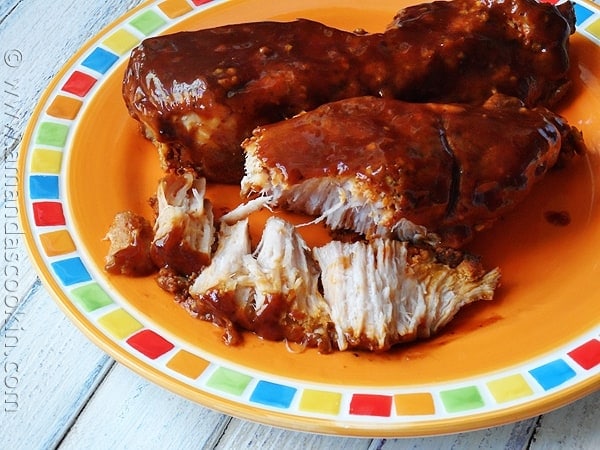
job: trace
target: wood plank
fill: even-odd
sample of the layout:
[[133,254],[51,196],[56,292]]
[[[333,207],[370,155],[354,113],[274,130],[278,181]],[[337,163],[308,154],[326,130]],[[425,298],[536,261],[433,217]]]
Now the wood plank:
[[264,450],[299,449],[333,449],[356,450],[366,450],[370,448],[372,439],[338,437],[284,430],[238,419],[232,419],[215,448],[222,449],[230,449],[253,448]]
[[600,391],[570,405],[546,414],[541,417],[530,447],[531,450],[564,449],[600,449]]
[[472,449],[476,448],[493,450],[497,449],[514,450],[519,450],[526,449],[533,433],[538,419],[534,418],[512,424],[469,432],[448,435],[423,438],[388,440],[383,441],[376,448],[382,450],[418,449],[422,448],[433,449],[446,449],[450,448],[463,449]]
[[420,438],[384,439],[368,439],[336,437],[305,433],[284,431],[274,428],[235,419],[231,421],[218,443],[217,449],[257,448],[274,450],[286,445],[292,444],[293,448],[303,448],[358,449],[365,448],[383,450],[416,449],[423,448],[432,449],[465,448],[508,449],[514,450],[527,448],[530,438],[533,433],[537,419],[535,418],[513,424],[478,431],[441,436]]
[[182,398],[144,380],[120,364],[116,364],[99,387],[61,444],[61,450],[86,448],[130,449],[135,448],[210,448],[214,445],[213,437],[219,435],[229,420],[228,417],[200,406]]

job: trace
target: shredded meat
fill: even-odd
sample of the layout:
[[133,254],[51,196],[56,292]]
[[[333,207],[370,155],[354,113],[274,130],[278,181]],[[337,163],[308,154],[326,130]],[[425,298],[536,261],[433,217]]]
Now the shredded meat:
[[328,322],[327,306],[318,288],[318,267],[310,255],[310,250],[291,225],[280,219],[272,218],[267,221],[262,239],[253,255],[252,253],[247,219],[231,225],[222,224],[219,239],[219,245],[212,262],[195,280],[189,291],[190,297],[184,305],[195,314],[221,325],[229,332],[225,336],[232,335],[232,331],[239,328],[252,331],[262,337],[272,340],[285,339],[319,347],[324,350],[329,348],[327,328]]
[[385,239],[377,239],[371,242],[361,242],[346,244],[335,241],[315,250],[315,256],[321,267],[324,295],[330,308],[331,319],[335,326],[335,346],[339,349],[360,348],[374,351],[385,350],[398,343],[432,336],[450,321],[463,306],[475,301],[492,299],[499,279],[498,269],[483,274],[480,263],[468,257],[453,269],[437,261],[430,250],[421,249],[417,257],[410,257],[411,249],[407,243]]
[[212,205],[205,197],[206,179],[198,178],[191,171],[186,171],[181,174],[172,173],[167,175],[159,182],[156,199],[158,213],[154,227],[155,229],[150,252],[153,260],[158,267],[168,267],[177,273],[187,275],[199,271],[210,262],[211,249],[214,239],[214,231]]
[[[444,326],[465,304],[480,300],[491,300],[499,280],[499,270],[486,272],[477,260],[459,251],[445,251],[425,245],[416,246],[390,239],[349,242],[333,241],[322,247],[311,249],[291,223],[274,216],[268,219],[257,247],[252,249],[248,218],[232,221],[249,209],[243,206],[229,217],[231,223],[221,221],[216,228],[210,208],[197,208],[207,204],[202,187],[205,181],[187,172],[180,176],[166,177],[160,181],[157,195],[158,215],[154,229],[143,219],[130,213],[119,214],[109,234],[112,246],[135,250],[136,259],[122,259],[112,264],[125,274],[141,274],[140,262],[147,264],[151,272],[158,266],[157,283],[194,316],[223,327],[223,341],[231,346],[242,342],[242,331],[250,331],[265,339],[297,343],[327,353],[336,350],[360,349],[383,351],[398,343],[431,336]],[[218,227],[218,244],[214,254],[209,246],[202,250],[202,261],[190,256],[191,248],[185,239],[201,231],[203,242],[213,242]],[[165,237],[165,229],[172,242],[161,263],[153,265],[150,250],[152,242]],[[131,245],[142,229],[144,233],[143,245],[136,247]],[[186,272],[182,272],[177,263],[186,260]],[[190,225],[190,213],[196,225]],[[137,271],[131,271],[134,263]]]
[[146,136],[157,145],[163,166],[169,168],[192,166],[211,181],[238,183],[243,174],[243,153],[238,145],[256,126],[279,121],[331,101],[366,95],[400,99],[413,102],[457,102],[480,103],[496,92],[518,97],[528,106],[554,103],[568,88],[568,37],[575,30],[573,7],[569,2],[558,7],[532,0],[451,0],[412,6],[400,11],[384,33],[348,33],[309,20],[240,24],[150,38],[133,50],[123,83],[123,94],[130,114],[142,124]]
[[412,247],[408,244],[388,239],[350,243],[335,241],[311,251],[292,225],[274,217],[268,220],[256,251],[252,254],[247,220],[222,226],[217,250],[210,265],[195,279],[183,304],[193,315],[217,324],[224,328],[224,342],[237,344],[241,339],[239,330],[249,330],[266,339],[288,341],[318,348],[323,354],[334,350],[363,349],[373,351],[384,351],[397,344],[431,336],[448,323],[465,304],[480,300],[491,300],[500,276],[498,269],[486,273],[478,261],[469,256],[462,255],[460,264],[451,267],[438,260],[433,249]]

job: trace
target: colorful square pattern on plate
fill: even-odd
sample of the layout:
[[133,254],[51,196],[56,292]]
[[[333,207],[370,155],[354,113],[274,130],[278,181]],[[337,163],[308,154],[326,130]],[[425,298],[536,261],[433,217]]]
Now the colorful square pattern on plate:
[[59,199],[59,177],[52,175],[32,175],[29,179],[30,198],[34,200],[43,199]]
[[54,117],[59,118],[70,120],[75,119],[82,105],[82,101],[78,99],[73,98],[62,95],[57,95],[54,99],[50,105],[47,110],[47,114]]
[[70,126],[60,123],[52,122],[42,122],[36,136],[36,144],[58,147],[62,147],[65,145]]
[[493,396],[498,403],[502,403],[511,401],[530,396],[534,394],[534,391],[524,377],[520,374],[515,374],[509,376],[491,381],[487,383],[487,386]]
[[404,394],[398,394],[394,396],[394,402],[396,413],[400,416],[408,416],[431,415],[435,414],[435,406],[433,396],[429,393],[425,392],[421,393],[417,392],[416,393]]
[[252,380],[252,377],[246,374],[237,371],[222,367],[218,367],[213,373],[206,383],[207,386],[225,393],[237,396],[241,396]]
[[110,305],[114,303],[111,298],[97,283],[89,283],[91,284],[86,284],[72,290],[71,293],[75,302],[76,302],[87,312],[92,312]]
[[[483,410],[492,411],[501,409],[507,403],[527,402],[558,388],[573,385],[588,376],[600,374],[600,341],[597,333],[562,350],[554,360],[532,361],[513,371],[467,385],[446,385],[432,389],[416,388],[414,392],[408,392],[400,386],[382,394],[332,386],[305,385],[297,380],[284,381],[271,379],[268,374],[258,374],[208,361],[178,341],[166,338],[143,319],[122,307],[91,275],[77,251],[64,214],[60,183],[70,130],[87,98],[94,89],[143,37],[157,33],[189,14],[194,14],[212,6],[210,0],[167,0],[148,3],[129,18],[108,31],[69,70],[38,120],[32,140],[25,180],[33,229],[52,275],[65,289],[73,302],[91,322],[117,343],[134,351],[138,358],[162,372],[179,374],[195,388],[225,395],[257,407],[283,410],[299,416],[322,416],[347,419],[366,417],[374,417],[403,420],[407,417],[419,418],[439,414],[461,416]],[[584,2],[576,2],[578,32],[600,46],[600,13],[596,7]]]
[[33,150],[31,163],[30,167],[31,173],[40,173],[59,174],[60,172],[62,160],[62,151],[53,150],[38,148]]
[[350,409],[349,411],[351,415],[361,415],[372,416],[389,417],[391,413],[393,397],[389,395],[367,394],[355,393],[352,397],[350,404]]
[[338,415],[341,410],[342,395],[337,392],[333,392],[311,389],[305,389],[302,394],[299,406],[300,411],[310,412],[329,415]]
[[173,344],[152,330],[145,329],[128,338],[126,342],[131,346],[150,359],[156,359],[165,354],[174,348]]
[[98,80],[92,76],[85,73],[78,71],[74,71],[66,81],[62,88],[64,92],[70,93],[79,97],[83,97],[87,95]]
[[297,388],[269,381],[260,380],[257,384],[250,397],[251,402],[273,407],[286,409],[289,408],[297,392]]
[[146,36],[156,31],[165,25],[166,21],[159,14],[152,10],[148,10],[137,16],[130,21],[130,26],[131,25]]
[[167,0],[165,1],[159,2],[158,7],[171,19],[179,17],[191,11],[192,8],[187,1],[183,0]]
[[66,225],[62,203],[59,202],[43,201],[33,203],[33,210],[34,222],[38,227]]
[[76,248],[70,234],[67,230],[59,230],[41,234],[40,237],[41,245],[48,256],[55,256],[64,255],[76,251]]
[[166,363],[166,367],[174,371],[191,379],[197,379],[206,369],[209,366],[209,362],[197,356],[190,352],[181,349]]
[[97,47],[81,62],[82,66],[95,71],[101,74],[105,73],[119,60],[118,56],[102,48]]
[[583,368],[587,370],[590,370],[600,365],[600,341],[596,339],[593,339],[567,353],[573,360]]

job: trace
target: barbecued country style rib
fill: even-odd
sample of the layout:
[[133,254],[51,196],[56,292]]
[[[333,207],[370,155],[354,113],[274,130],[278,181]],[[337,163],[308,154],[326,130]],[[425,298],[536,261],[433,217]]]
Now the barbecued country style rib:
[[257,128],[253,137],[245,142],[246,174],[242,181],[242,189],[248,193],[255,192],[271,197],[272,204],[320,217],[333,229],[349,229],[368,236],[388,236],[400,231],[404,240],[422,231],[422,227],[439,234],[446,245],[459,246],[477,229],[484,228],[521,201],[530,191],[533,185],[562,157],[566,158],[583,149],[582,136],[559,116],[544,108],[526,109],[519,100],[495,94],[482,106],[428,103],[417,104],[372,97],[361,97],[330,103],[286,121]]
[[367,95],[421,102],[425,101],[481,103],[493,93],[499,92],[520,98],[529,106],[551,103],[565,91],[568,85],[568,37],[574,30],[574,12],[570,2],[557,7],[532,0],[454,0],[429,3],[406,8],[399,13],[385,32],[372,34],[345,32],[306,19],[285,23],[267,22],[233,25],[148,39],[133,50],[123,83],[124,98],[131,115],[141,123],[146,136],[156,144],[164,167],[192,166],[211,181],[238,182],[243,174],[243,153],[238,145],[256,126],[281,120],[331,101]]

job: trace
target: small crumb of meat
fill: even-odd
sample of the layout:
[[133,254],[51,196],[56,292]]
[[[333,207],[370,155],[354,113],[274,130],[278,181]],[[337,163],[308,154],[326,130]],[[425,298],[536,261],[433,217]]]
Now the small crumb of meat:
[[137,215],[130,211],[117,213],[105,237],[110,241],[110,246],[105,261],[105,268],[109,273],[133,276],[145,276],[157,271],[150,256],[150,248],[154,233],[151,225],[144,217]]
[[193,276],[187,276],[181,275],[172,269],[167,267],[163,267],[159,271],[156,277],[157,284],[165,291],[173,295],[176,302],[180,303],[185,301],[188,295],[188,291],[193,280]]
[[544,215],[546,221],[552,225],[562,227],[568,226],[571,222],[571,218],[568,211],[547,211]]

